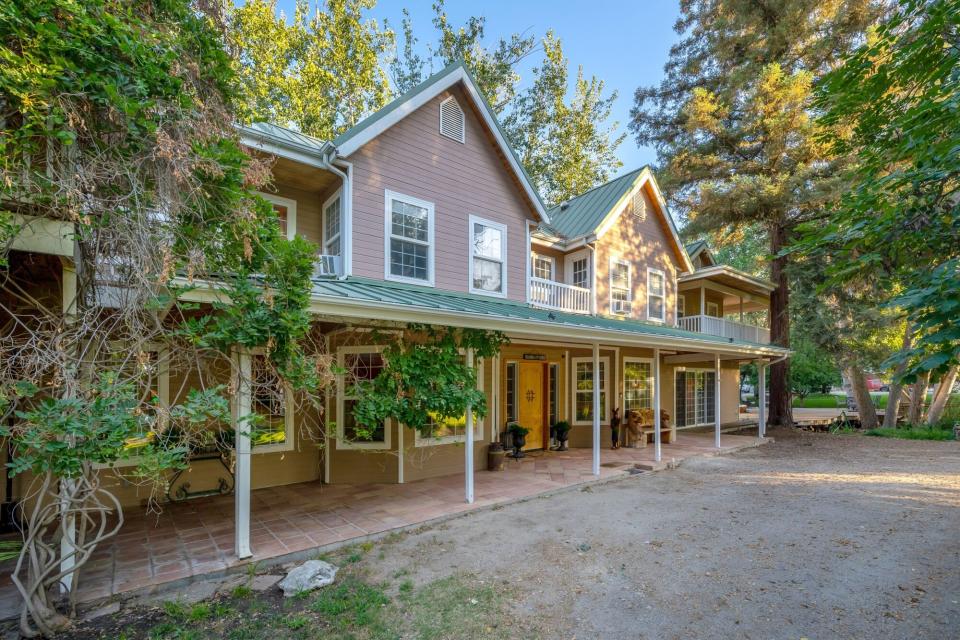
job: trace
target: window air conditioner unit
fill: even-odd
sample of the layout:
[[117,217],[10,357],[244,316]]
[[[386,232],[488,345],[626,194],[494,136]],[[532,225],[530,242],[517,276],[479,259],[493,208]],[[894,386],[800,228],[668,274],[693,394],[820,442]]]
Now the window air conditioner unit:
[[631,301],[627,300],[613,300],[613,312],[617,314],[629,314],[631,310]]
[[314,277],[321,278],[327,278],[338,277],[340,274],[340,256],[334,255],[324,255],[322,254],[317,256],[314,266]]

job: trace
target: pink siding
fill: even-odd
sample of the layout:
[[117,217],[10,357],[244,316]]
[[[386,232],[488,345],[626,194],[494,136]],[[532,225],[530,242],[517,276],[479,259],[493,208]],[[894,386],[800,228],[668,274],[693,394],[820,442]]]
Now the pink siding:
[[646,320],[647,316],[647,267],[662,270],[665,276],[665,303],[666,307],[665,322],[671,326],[675,323],[676,299],[676,277],[682,268],[665,222],[645,186],[643,192],[646,203],[646,217],[642,220],[625,212],[610,229],[598,240],[596,255],[597,308],[599,313],[611,313],[609,279],[609,267],[611,258],[625,259],[631,263],[632,305],[632,318]]
[[[354,275],[384,279],[385,189],[433,203],[435,208],[435,286],[440,289],[468,292],[468,217],[472,215],[507,225],[507,294],[510,299],[526,300],[526,223],[536,216],[528,200],[465,94],[457,86],[430,101],[347,158],[354,166],[353,233],[353,271]],[[466,114],[466,144],[439,135],[439,103],[452,93]]]

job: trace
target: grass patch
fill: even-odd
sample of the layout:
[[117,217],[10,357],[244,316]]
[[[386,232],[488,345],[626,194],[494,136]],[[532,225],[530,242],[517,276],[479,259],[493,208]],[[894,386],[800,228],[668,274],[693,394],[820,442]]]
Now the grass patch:
[[[802,398],[794,398],[793,404],[794,408],[845,409],[846,405],[845,395],[841,394],[812,394]],[[871,395],[876,409],[883,409],[887,406],[888,392],[872,392]]]
[[954,439],[952,428],[947,426],[933,425],[931,426],[923,425],[895,428],[881,428],[871,429],[863,432],[868,436],[914,440],[922,440],[945,441]]
[[477,584],[465,577],[456,575],[438,580],[423,587],[410,602],[416,603],[412,612],[411,620],[414,631],[413,637],[423,640],[436,640],[448,638],[491,638],[510,637],[508,631],[490,623],[503,619],[502,609],[506,595],[489,584]]

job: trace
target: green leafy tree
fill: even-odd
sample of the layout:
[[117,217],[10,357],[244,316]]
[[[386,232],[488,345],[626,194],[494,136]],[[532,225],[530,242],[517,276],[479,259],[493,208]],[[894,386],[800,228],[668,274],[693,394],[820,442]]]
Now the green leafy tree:
[[[841,161],[820,138],[825,125],[813,119],[810,108],[814,84],[840,56],[853,48],[882,9],[873,0],[853,0],[825,4],[811,0],[758,3],[745,0],[691,0],[682,4],[676,29],[683,37],[673,48],[660,86],[637,89],[631,127],[639,144],[655,144],[660,157],[664,190],[695,231],[759,224],[765,231],[771,256],[770,277],[778,287],[771,297],[771,338],[774,343],[789,347],[789,285],[786,256],[781,255],[798,223],[817,216],[838,191]],[[770,420],[774,425],[791,423],[788,362],[772,366]]]
[[904,309],[914,330],[913,344],[897,353],[892,363],[907,363],[902,376],[909,382],[931,371],[936,376],[948,374],[960,361],[960,191],[960,73],[960,3],[956,0],[908,0],[839,68],[827,75],[819,86],[817,104],[830,148],[834,154],[854,154],[857,162],[846,178],[851,186],[823,224],[807,225],[799,248],[813,259],[827,263],[831,286],[846,287],[865,278],[874,279],[897,296],[889,304]]
[[791,377],[792,392],[802,398],[813,393],[828,393],[831,386],[839,385],[841,381],[839,366],[833,358],[821,350],[811,341],[805,338],[793,339],[793,349]]
[[[124,516],[96,464],[110,465],[136,455],[137,465],[117,472],[157,497],[165,493],[166,471],[182,467],[191,448],[217,442],[234,433],[227,408],[231,390],[231,350],[240,347],[264,349],[269,369],[300,393],[317,396],[320,366],[314,355],[307,312],[312,245],[282,237],[272,207],[249,190],[263,185],[269,168],[246,156],[233,127],[238,84],[223,38],[223,17],[208,5],[158,0],[136,6],[113,0],[40,0],[0,6],[0,199],[10,235],[19,233],[34,217],[54,221],[72,230],[75,256],[66,265],[39,254],[27,257],[0,244],[0,259],[7,265],[0,280],[0,423],[14,456],[8,472],[22,475],[25,544],[13,578],[24,599],[21,630],[25,636],[52,635],[69,623],[53,599],[60,582],[74,585],[96,546],[115,532]],[[155,388],[161,367],[197,372],[198,388],[162,403]],[[63,278],[38,291],[34,270],[37,264]],[[196,293],[214,304],[184,301]],[[235,426],[256,432],[256,419]]]
[[613,172],[622,165],[615,152],[627,134],[616,135],[617,122],[609,123],[612,106],[617,96],[616,92],[604,97],[604,82],[593,76],[589,80],[584,77],[583,68],[579,67],[571,98],[568,69],[569,60],[564,56],[561,41],[549,31],[542,41],[544,56],[541,65],[533,70],[534,81],[516,98],[504,123],[529,175],[549,204],[558,204],[609,180]]
[[381,63],[386,53],[393,48],[394,33],[365,15],[375,4],[375,0],[329,0],[320,5],[312,5],[306,0],[298,0],[291,20],[277,11],[276,0],[254,0],[231,10],[230,14],[229,43],[242,86],[239,116],[247,121],[265,120],[291,127],[324,140],[331,139],[386,103],[390,96],[389,81]]

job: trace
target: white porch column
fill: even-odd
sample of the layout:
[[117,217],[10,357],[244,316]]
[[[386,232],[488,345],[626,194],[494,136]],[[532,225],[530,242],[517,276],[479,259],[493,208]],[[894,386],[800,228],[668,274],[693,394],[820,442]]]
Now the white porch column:
[[721,427],[720,404],[720,386],[721,370],[720,355],[715,353],[715,448],[721,449]]
[[[470,504],[474,503],[474,418],[471,403],[466,406],[465,427],[465,439],[466,443],[465,450],[465,499],[466,503]],[[466,350],[466,363],[469,368],[473,368],[474,362],[474,350],[471,348]]]
[[[62,306],[65,324],[71,325],[76,322],[77,274],[73,263],[67,260],[62,260]],[[62,528],[63,532],[60,542],[60,570],[64,572],[71,571],[76,563],[76,519],[72,516],[63,516]],[[75,484],[73,480],[65,479],[61,481],[61,492],[62,512],[66,510],[69,505],[65,497],[74,491]],[[60,593],[67,593],[72,589],[74,573],[68,573],[60,580]]]
[[235,436],[235,550],[236,557],[243,559],[252,556],[250,545],[250,503],[251,481],[251,453],[250,428],[245,418],[251,414],[252,394],[252,366],[250,353],[246,350],[237,350],[236,355],[237,378],[234,422]]
[[654,386],[653,390],[654,402],[653,400],[655,447],[654,451],[656,463],[661,461],[661,410],[660,387],[660,352],[659,348],[654,348],[654,355],[653,370]]
[[766,420],[766,400],[765,377],[766,365],[761,361],[757,361],[758,378],[757,393],[757,399],[759,415],[758,420],[758,435],[765,438]]
[[[601,393],[600,386],[600,376],[599,343],[593,343],[593,352],[592,356],[593,364],[593,432],[592,445],[593,443],[592,469],[593,475],[600,476],[600,397]],[[609,376],[610,372],[604,372]]]

